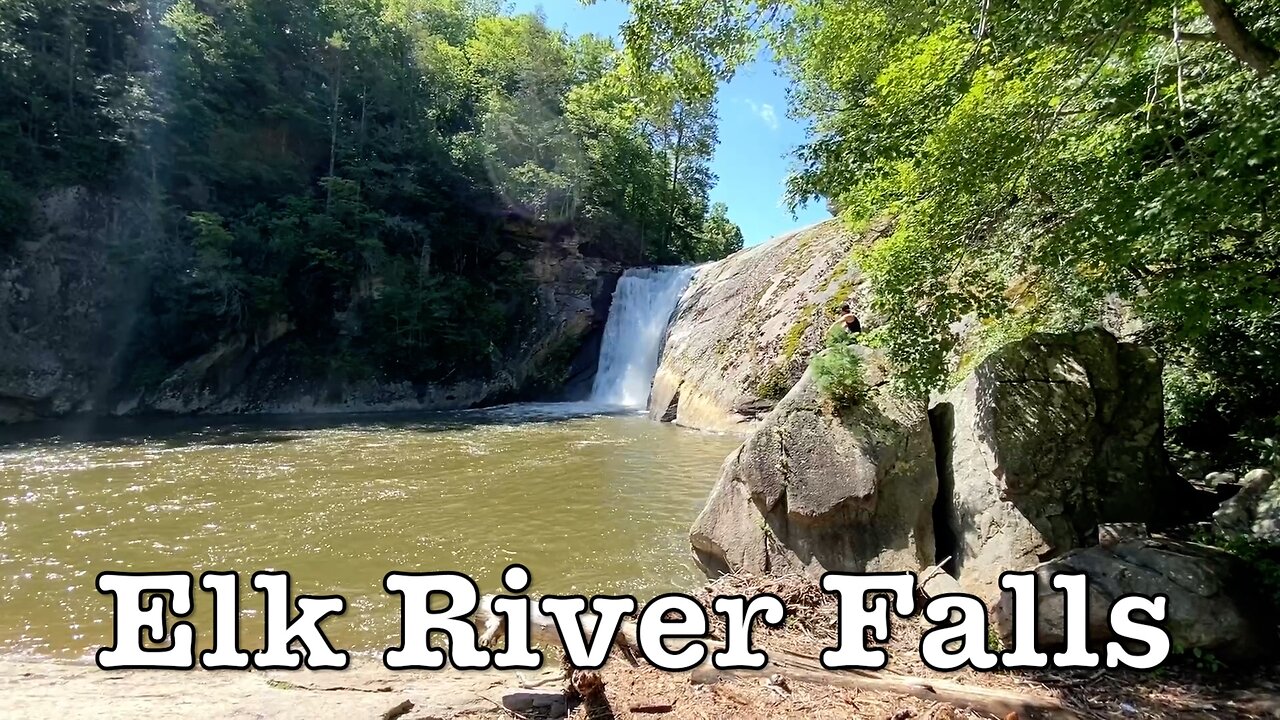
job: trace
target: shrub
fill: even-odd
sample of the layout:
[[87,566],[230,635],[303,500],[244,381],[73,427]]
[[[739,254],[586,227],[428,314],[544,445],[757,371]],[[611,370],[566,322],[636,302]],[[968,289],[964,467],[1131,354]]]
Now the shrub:
[[1246,536],[1230,539],[1220,543],[1222,548],[1242,559],[1250,568],[1253,582],[1257,583],[1264,591],[1274,610],[1280,610],[1280,544],[1270,540]]
[[816,387],[838,407],[855,404],[861,400],[865,392],[865,388],[862,358],[858,355],[854,346],[847,343],[834,343],[814,358],[811,366]]
[[826,332],[824,339],[824,345],[828,348],[832,348],[838,346],[846,346],[852,341],[847,331],[839,324],[833,324]]
[[1250,581],[1259,586],[1275,611],[1280,611],[1280,542],[1267,538],[1262,538],[1249,535],[1237,536],[1227,536],[1215,531],[1201,528],[1192,534],[1191,539],[1196,542],[1220,548],[1234,555],[1243,561],[1248,567]]

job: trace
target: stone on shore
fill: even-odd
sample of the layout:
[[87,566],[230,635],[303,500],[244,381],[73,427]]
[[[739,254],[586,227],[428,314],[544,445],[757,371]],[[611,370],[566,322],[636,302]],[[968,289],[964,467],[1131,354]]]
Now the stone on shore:
[[[1137,594],[1149,598],[1167,596],[1165,625],[1175,649],[1210,651],[1222,661],[1250,661],[1275,654],[1276,625],[1266,597],[1247,566],[1239,558],[1224,551],[1199,544],[1162,539],[1136,539],[1119,543],[1110,549],[1099,547],[1077,549],[1034,568],[1037,579],[1037,650],[1059,649],[1065,644],[1064,593],[1049,587],[1050,578],[1058,573],[1083,574],[1088,578],[1088,637],[1095,643],[1115,639],[1108,622],[1110,608],[1120,597]],[[996,626],[1007,647],[1013,640],[1013,594],[1004,591],[991,611]],[[1141,615],[1134,620],[1145,622]]]
[[1213,522],[1218,531],[1229,536],[1251,535],[1264,540],[1280,540],[1280,484],[1275,483],[1274,473],[1265,469],[1254,469],[1244,476],[1238,494],[1222,503],[1213,516]]

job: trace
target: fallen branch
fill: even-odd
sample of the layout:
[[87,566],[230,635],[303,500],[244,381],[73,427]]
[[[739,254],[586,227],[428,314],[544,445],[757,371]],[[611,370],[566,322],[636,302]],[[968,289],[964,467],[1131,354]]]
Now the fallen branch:
[[381,686],[374,688],[363,688],[347,686],[326,686],[304,685],[268,677],[266,681],[267,686],[276,689],[303,690],[321,692],[351,692],[374,693],[388,693],[393,692],[394,688],[387,686]]
[[921,574],[918,584],[919,588],[927,585],[929,581],[938,576],[947,572],[943,567],[952,560],[952,555],[931,567]]
[[1154,35],[1169,39],[1187,42],[1210,43],[1220,43],[1221,39],[1214,33],[1193,33],[1177,31],[1171,28],[1146,28],[1145,31]]
[[790,653],[774,652],[767,667],[757,670],[716,670],[708,660],[693,670],[693,680],[701,684],[710,684],[722,678],[743,677],[769,677],[779,673],[788,680],[832,687],[909,695],[926,700],[948,704],[957,708],[1000,717],[1015,713],[1019,717],[1055,720],[1078,720],[1079,716],[1055,698],[1012,691],[963,685],[955,682],[888,673],[857,670],[826,670],[816,663],[816,659]]

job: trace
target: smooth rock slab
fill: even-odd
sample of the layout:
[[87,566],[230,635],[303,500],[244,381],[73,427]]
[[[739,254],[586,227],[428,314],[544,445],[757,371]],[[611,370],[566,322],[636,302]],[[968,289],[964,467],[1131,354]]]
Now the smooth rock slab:
[[836,219],[769,240],[700,269],[681,301],[666,338],[649,408],[651,418],[694,428],[748,434],[758,426],[779,397],[761,397],[766,385],[781,385],[784,392],[800,379],[810,357],[821,349],[825,332],[835,317],[830,307],[849,300],[862,311],[866,289],[861,272],[846,259],[855,239]]

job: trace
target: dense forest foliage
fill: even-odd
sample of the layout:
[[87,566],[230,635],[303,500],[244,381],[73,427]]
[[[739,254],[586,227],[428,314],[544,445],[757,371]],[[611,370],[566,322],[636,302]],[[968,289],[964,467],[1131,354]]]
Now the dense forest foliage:
[[724,80],[765,46],[795,79],[792,113],[813,125],[790,186],[793,201],[825,197],[855,229],[879,218],[894,218],[891,236],[856,253],[871,281],[878,326],[872,337],[898,364],[904,386],[917,392],[947,384],[950,374],[998,344],[1034,330],[1075,328],[1119,307],[1140,320],[1142,337],[1165,356],[1169,429],[1189,458],[1211,452],[1218,463],[1275,462],[1280,420],[1280,238],[1276,225],[1280,187],[1280,5],[1270,0],[1092,0],[1072,3],[998,0],[848,0],[840,2],[745,0],[710,5],[696,0],[632,0],[635,16],[624,34],[638,67],[701,66],[705,77]]
[[[709,160],[717,138],[712,92],[685,94],[676,83],[647,83],[643,94],[610,39],[567,36],[533,15],[509,15],[496,0],[0,0],[0,257],[32,230],[33,204],[49,191],[76,186],[118,200],[129,243],[119,254],[142,281],[135,373],[159,374],[233,333],[250,334],[285,317],[312,358],[416,381],[488,373],[531,301],[520,239],[502,230],[514,217],[554,238],[576,233],[587,252],[630,265],[717,259],[741,247],[743,237],[722,206],[709,204]],[[340,337],[358,298],[365,342],[342,344]]]

